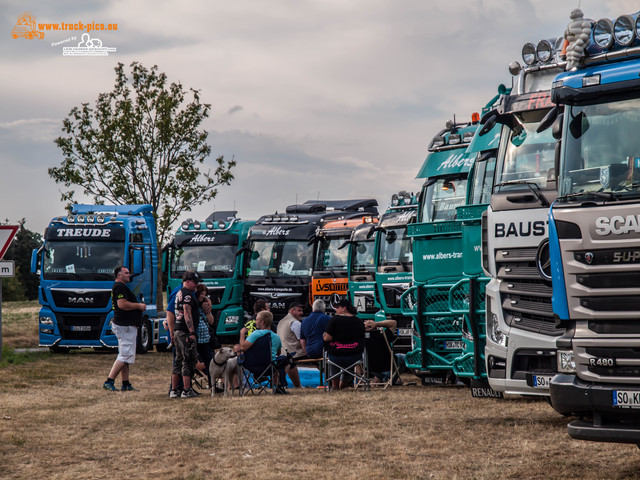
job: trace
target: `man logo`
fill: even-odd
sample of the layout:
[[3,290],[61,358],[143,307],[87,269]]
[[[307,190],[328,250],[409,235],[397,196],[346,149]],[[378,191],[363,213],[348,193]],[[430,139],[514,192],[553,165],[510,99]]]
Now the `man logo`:
[[586,252],[584,256],[585,260],[588,264],[591,264],[594,258],[594,256],[592,252]]

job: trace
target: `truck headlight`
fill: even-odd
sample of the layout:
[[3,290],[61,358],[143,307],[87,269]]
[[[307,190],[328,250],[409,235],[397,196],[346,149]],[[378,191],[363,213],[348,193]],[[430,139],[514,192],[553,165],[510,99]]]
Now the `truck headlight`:
[[500,330],[498,319],[496,314],[492,313],[487,317],[487,329],[491,338],[493,342],[498,344],[504,347],[507,347],[508,341],[508,336]]
[[575,373],[576,369],[575,360],[573,351],[557,350],[557,368],[559,373]]
[[45,316],[39,316],[39,322],[40,324],[49,325],[53,325],[53,320],[51,317]]
[[227,316],[225,320],[225,324],[231,324],[238,323],[239,321],[239,316],[237,315],[229,315],[231,316]]

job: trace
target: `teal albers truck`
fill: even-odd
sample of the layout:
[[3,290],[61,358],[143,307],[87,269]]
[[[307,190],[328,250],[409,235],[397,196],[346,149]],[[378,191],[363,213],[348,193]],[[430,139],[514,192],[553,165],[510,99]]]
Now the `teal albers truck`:
[[164,268],[168,275],[167,296],[176,287],[182,284],[182,277],[185,271],[190,270],[198,272],[209,291],[215,323],[216,335],[224,342],[232,341],[238,336],[244,322],[244,311],[242,305],[243,284],[242,257],[237,255],[248,235],[249,230],[256,222],[239,219],[236,211],[218,211],[213,213],[204,222],[190,219],[184,221],[175,234],[172,242],[166,250]]
[[580,417],[568,424],[568,433],[575,439],[640,444],[640,216],[640,66],[640,15],[636,13],[618,17],[615,21],[604,19],[590,23],[590,43],[586,53],[573,68],[557,76],[552,87],[552,101],[559,106],[553,130],[560,133],[561,147],[556,166],[559,195],[549,214],[549,245],[553,290],[552,305],[557,324],[566,330],[557,340],[557,374],[550,382],[551,403],[558,412]]
[[[481,218],[491,196],[499,137],[499,127],[487,127],[484,137],[477,138],[479,115],[474,113],[471,123],[464,124],[451,123],[432,140],[429,154],[417,177],[427,179],[420,194],[418,222],[409,226],[408,232],[413,241],[414,276],[413,285],[401,298],[403,313],[413,316],[416,333],[412,350],[406,357],[406,365],[426,381],[440,381],[455,376],[471,384],[478,396],[495,396],[495,392],[486,387],[486,373],[484,365],[485,325],[485,287],[488,280],[481,270]],[[484,108],[485,113],[507,89],[501,86],[498,94]]]
[[138,336],[138,351],[144,353],[155,345],[159,351],[167,348],[167,335],[155,303],[157,290],[158,258],[156,228],[152,205],[73,205],[69,213],[52,219],[45,231],[43,247],[32,252],[31,271],[40,276],[39,299],[41,306],[38,319],[39,344],[57,352],[67,352],[72,348],[85,348],[118,347],[117,339],[111,328],[113,315],[111,292],[114,281],[114,269],[121,265],[127,266],[133,276],[128,286],[140,302],[147,304]]
[[402,191],[392,196],[391,205],[380,218],[379,224],[374,228],[377,232],[375,246],[375,264],[376,302],[381,306],[374,316],[376,322],[390,318],[397,321],[397,338],[394,344],[394,351],[399,352],[411,351],[413,334],[412,317],[403,314],[401,310],[401,295],[410,287],[413,276],[413,254],[411,240],[408,235],[408,226],[416,220],[418,204],[415,196],[408,192]]

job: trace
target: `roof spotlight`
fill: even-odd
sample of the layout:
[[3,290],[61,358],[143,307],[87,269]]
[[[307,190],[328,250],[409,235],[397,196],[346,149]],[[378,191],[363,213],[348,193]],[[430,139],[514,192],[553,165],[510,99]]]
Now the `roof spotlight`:
[[434,137],[428,149],[431,150],[439,147],[445,144],[445,140],[443,136],[437,135],[439,136]]
[[593,38],[596,44],[600,47],[604,49],[608,49],[613,45],[614,39],[613,33],[614,27],[613,23],[610,19],[605,18],[598,20],[593,29]]
[[636,25],[633,18],[629,15],[620,15],[617,19],[614,25],[614,33],[615,41],[621,46],[626,47],[631,45],[635,40],[636,33],[635,28]]
[[514,76],[518,75],[522,69],[522,68],[518,61],[514,61],[509,65],[508,69],[510,73]]
[[85,221],[85,216],[83,214],[79,214],[78,216],[77,214],[77,221],[81,223],[84,223]]
[[88,224],[89,223],[94,223],[95,221],[95,215],[91,214],[90,214],[86,216]]
[[196,223],[195,221],[193,225],[194,229],[199,230],[201,229],[201,224],[198,220]]
[[536,48],[536,55],[539,61],[546,63],[552,58],[553,48],[551,44],[548,40],[541,40],[538,44]]
[[393,194],[392,196],[391,203],[394,207],[395,206],[399,205],[399,196],[397,194]]
[[182,230],[185,231],[189,229],[189,225],[190,225],[189,221],[183,221],[181,225]]
[[522,49],[522,58],[526,65],[531,65],[535,62],[536,54],[536,48],[532,43],[526,42]]
[[206,223],[206,227],[208,230],[212,230],[214,227],[214,223],[211,221],[207,221]]
[[224,229],[226,225],[227,224],[223,221],[222,220],[218,221],[218,228],[220,229]]
[[462,139],[460,134],[458,133],[454,134],[451,134],[449,137],[449,144],[452,145],[460,144]]
[[75,219],[75,216],[71,214],[70,213],[67,217],[67,222],[69,223],[73,223]]

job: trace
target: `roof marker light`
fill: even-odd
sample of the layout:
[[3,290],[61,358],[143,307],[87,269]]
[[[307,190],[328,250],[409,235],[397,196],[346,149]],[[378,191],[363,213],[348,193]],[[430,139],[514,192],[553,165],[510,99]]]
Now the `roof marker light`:
[[593,38],[596,44],[600,47],[604,49],[608,49],[613,45],[614,41],[614,37],[613,33],[614,27],[613,23],[610,19],[605,18],[598,20],[598,21],[593,28]]
[[614,37],[619,46],[626,47],[634,43],[636,36],[634,19],[629,15],[620,15],[617,19],[614,25]]

